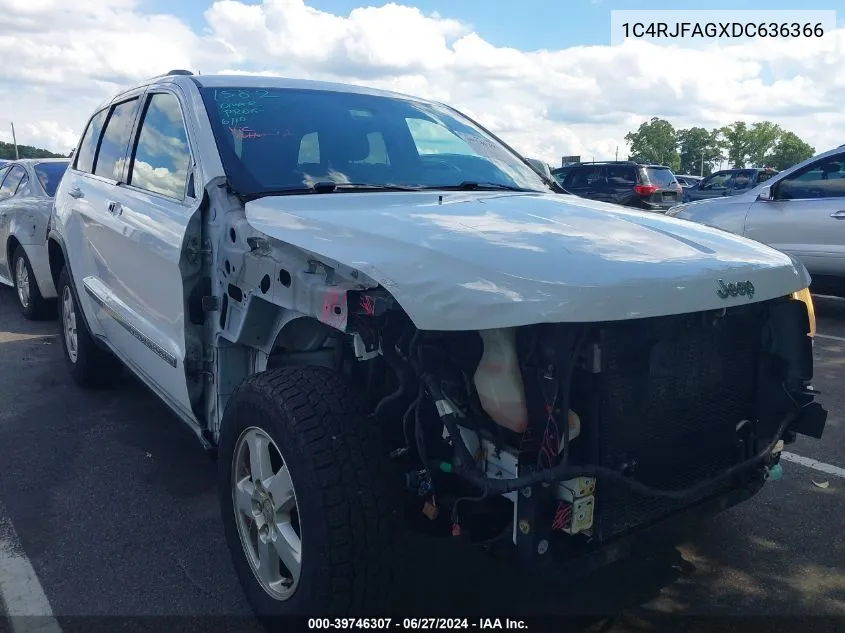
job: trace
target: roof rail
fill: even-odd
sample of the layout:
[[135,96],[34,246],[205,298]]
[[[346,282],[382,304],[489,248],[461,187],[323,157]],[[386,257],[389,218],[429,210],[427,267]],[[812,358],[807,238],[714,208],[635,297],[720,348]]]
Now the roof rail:
[[165,75],[170,76],[180,75],[187,76],[193,76],[194,73],[188,70],[180,69],[175,69],[170,71]]
[[572,163],[572,165],[581,165],[604,164],[616,164],[635,165],[639,164],[634,161],[605,160],[601,160],[597,161],[582,161],[578,163]]

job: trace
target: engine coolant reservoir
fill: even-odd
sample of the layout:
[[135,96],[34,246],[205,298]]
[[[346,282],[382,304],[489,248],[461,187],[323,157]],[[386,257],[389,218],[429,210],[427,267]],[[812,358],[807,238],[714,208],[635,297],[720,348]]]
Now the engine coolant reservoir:
[[474,376],[474,383],[484,410],[495,423],[521,434],[527,427],[528,417],[523,383],[516,350],[516,334],[514,328],[501,328],[503,329],[483,330],[479,332],[483,342],[484,350]]

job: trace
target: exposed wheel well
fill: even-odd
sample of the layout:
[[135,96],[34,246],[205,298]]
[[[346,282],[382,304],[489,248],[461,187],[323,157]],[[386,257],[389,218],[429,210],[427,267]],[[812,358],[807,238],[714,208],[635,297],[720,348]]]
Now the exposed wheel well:
[[50,239],[48,242],[48,251],[50,270],[55,287],[58,288],[58,278],[65,264],[65,259],[63,251],[57,241]]
[[12,268],[13,263],[12,260],[15,251],[20,244],[19,240],[13,235],[11,235],[8,240],[6,245],[7,263],[10,271],[10,275],[14,275]]

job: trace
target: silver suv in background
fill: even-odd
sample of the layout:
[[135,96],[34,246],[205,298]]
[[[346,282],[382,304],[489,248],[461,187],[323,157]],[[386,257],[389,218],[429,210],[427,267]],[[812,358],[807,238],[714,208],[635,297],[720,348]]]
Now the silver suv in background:
[[781,172],[743,194],[677,205],[668,211],[667,215],[694,221],[742,235],[764,243],[791,255],[802,262],[813,278],[813,288],[815,292],[845,294],[845,147],[839,147],[809,159],[787,170]]

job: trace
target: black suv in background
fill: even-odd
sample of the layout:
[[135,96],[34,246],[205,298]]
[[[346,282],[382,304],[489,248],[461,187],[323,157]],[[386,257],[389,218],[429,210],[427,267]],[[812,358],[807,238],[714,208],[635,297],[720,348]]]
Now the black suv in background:
[[607,162],[581,163],[568,167],[561,184],[568,192],[580,197],[653,211],[664,211],[681,202],[682,189],[671,170],[665,166],[640,164],[630,161],[611,161]]

